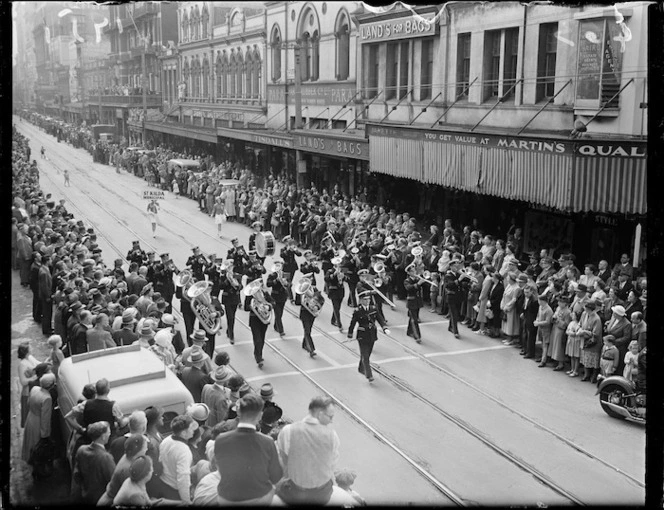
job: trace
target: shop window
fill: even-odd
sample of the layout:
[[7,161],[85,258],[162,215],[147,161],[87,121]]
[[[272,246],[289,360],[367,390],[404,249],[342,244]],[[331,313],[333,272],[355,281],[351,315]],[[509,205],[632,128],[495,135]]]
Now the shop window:
[[319,78],[319,74],[320,54],[319,56],[320,37],[318,31],[315,31],[312,37],[311,42],[311,64],[310,77],[311,81],[317,81]]
[[463,97],[467,99],[468,95],[468,90],[466,90],[470,82],[470,66],[471,34],[469,33],[458,34],[457,41],[457,79],[456,77],[457,86],[456,95],[458,96],[463,93]]
[[426,39],[422,39],[421,44],[421,57],[420,96],[420,100],[430,99],[432,96],[433,61],[433,46],[434,38],[428,38]]
[[300,72],[300,77],[301,81],[306,81],[310,79],[310,75],[309,72],[311,68],[311,50],[310,46],[311,42],[310,36],[308,32],[305,32],[302,36],[300,44],[299,58]]
[[363,76],[364,84],[364,97],[367,99],[373,99],[378,93],[379,61],[378,62],[379,47],[379,43],[363,45],[364,56],[363,61],[365,63]]
[[281,57],[282,53],[281,42],[281,36],[279,28],[276,24],[272,30],[271,45],[271,78],[273,82],[280,80],[282,71],[282,66]]
[[558,29],[558,23],[552,23],[548,24],[541,24],[539,34],[537,79],[536,96],[537,101],[554,96],[557,46],[557,40],[555,35]]
[[513,97],[515,89],[513,88],[516,82],[518,54],[518,44],[519,28],[513,28],[505,31],[505,62],[503,90],[503,94],[509,95],[509,97]]
[[484,92],[484,99],[498,98],[500,68],[500,57],[501,35],[501,31],[492,31],[485,34],[485,69]]
[[579,23],[579,29],[577,67],[577,77],[575,101],[575,107],[588,108],[600,108],[604,106],[611,108],[619,108],[619,95],[610,104],[606,104],[620,89],[623,54],[625,42],[621,25],[609,19],[584,20]]
[[202,14],[202,38],[207,39],[208,37],[209,14],[207,7],[208,6],[204,6]]

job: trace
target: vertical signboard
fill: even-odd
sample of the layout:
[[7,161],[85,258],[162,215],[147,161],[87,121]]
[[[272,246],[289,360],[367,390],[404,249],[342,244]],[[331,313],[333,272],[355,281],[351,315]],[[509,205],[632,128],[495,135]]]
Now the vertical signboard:
[[604,20],[599,20],[595,21],[584,21],[579,24],[579,40],[578,49],[577,72],[578,78],[576,92],[576,100],[599,102],[600,96],[600,81],[602,66],[602,49],[604,41]]

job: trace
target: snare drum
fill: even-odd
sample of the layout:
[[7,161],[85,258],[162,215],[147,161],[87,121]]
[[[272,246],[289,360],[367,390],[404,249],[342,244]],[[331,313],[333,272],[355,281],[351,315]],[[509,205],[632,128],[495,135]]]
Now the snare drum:
[[262,258],[274,255],[275,251],[275,239],[273,233],[268,231],[263,232],[258,232],[256,236],[255,243],[255,248],[258,256]]

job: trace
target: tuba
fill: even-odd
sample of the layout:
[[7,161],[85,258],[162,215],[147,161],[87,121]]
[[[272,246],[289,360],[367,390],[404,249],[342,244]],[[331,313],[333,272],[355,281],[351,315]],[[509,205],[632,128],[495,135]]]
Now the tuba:
[[265,299],[262,288],[263,284],[263,280],[259,278],[246,285],[245,290],[245,294],[253,298],[250,303],[250,308],[259,319],[259,320],[265,324],[269,324],[271,319],[272,305]]
[[177,275],[175,279],[175,287],[182,287],[182,297],[188,301],[191,301],[188,295],[188,291],[194,283],[194,279],[191,270],[186,269],[181,271]]
[[186,293],[183,290],[183,297],[185,293],[190,301],[191,308],[198,319],[202,327],[210,334],[216,334],[219,330],[221,326],[221,313],[216,310],[212,304],[211,299],[211,293],[210,288],[212,284],[208,281],[200,281],[190,285]]
[[320,292],[314,289],[308,278],[302,278],[292,287],[295,294],[301,295],[301,301],[302,305],[309,313],[315,317],[319,314],[324,302],[324,298]]

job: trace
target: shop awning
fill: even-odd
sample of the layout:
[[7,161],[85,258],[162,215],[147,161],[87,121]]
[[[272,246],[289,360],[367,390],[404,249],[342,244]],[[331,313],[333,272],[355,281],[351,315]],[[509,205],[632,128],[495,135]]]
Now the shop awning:
[[287,148],[293,148],[294,146],[292,136],[267,131],[260,131],[244,129],[240,129],[222,128],[216,128],[217,136],[247,141],[260,144],[269,145]]
[[146,129],[183,137],[191,138],[212,143],[217,143],[217,137],[216,128],[206,128],[198,126],[146,121],[145,125]]
[[630,214],[646,214],[646,159],[644,142],[611,142],[572,140],[560,138],[529,137],[434,130],[410,129],[397,126],[368,125],[371,171],[455,189],[533,203],[564,211]]
[[577,156],[572,183],[573,191],[571,209],[575,212],[586,212],[632,214],[646,215],[647,211],[647,161],[643,150],[643,157],[629,157],[621,156],[597,157]]

